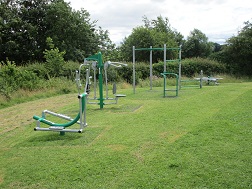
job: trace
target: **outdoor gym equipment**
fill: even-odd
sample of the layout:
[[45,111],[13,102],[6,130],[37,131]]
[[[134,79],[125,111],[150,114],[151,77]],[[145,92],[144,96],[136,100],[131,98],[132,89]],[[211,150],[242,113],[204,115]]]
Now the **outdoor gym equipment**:
[[[35,115],[34,114],[33,119],[37,120],[37,124],[35,128],[33,129],[36,131],[55,131],[60,132],[60,135],[64,135],[66,131],[67,132],[73,132],[82,133],[83,129],[87,126],[86,119],[86,93],[84,93],[78,95],[79,103],[79,112],[77,116],[74,119],[68,116],[61,114],[56,113],[48,110],[44,110],[42,113],[42,117],[40,117]],[[48,114],[64,119],[70,121],[66,123],[55,123],[46,119],[46,114]],[[76,123],[80,125],[80,128],[78,129],[67,129],[67,127],[69,127],[75,124],[77,124]],[[39,123],[43,123],[49,126],[50,127],[44,128],[46,127],[41,127],[41,124]]]
[[216,85],[220,84],[218,82],[218,80],[224,79],[222,78],[217,78],[209,76],[207,77],[195,78],[196,80],[200,80],[202,84],[202,81],[204,81],[209,85],[211,84],[209,83],[214,83]]
[[[150,51],[150,90],[152,90],[152,81],[153,75],[152,70],[152,51],[156,50],[163,51],[164,51],[164,71],[160,74],[163,76],[164,80],[164,97],[167,96],[166,93],[166,91],[175,91],[176,96],[178,96],[178,90],[180,89],[181,71],[181,44],[179,47],[175,48],[166,48],[166,44],[165,43],[163,48],[152,48],[152,46],[149,47],[151,48],[135,48],[135,46],[133,46],[133,92],[135,95],[135,74],[136,76],[135,69],[135,51],[140,51],[145,50]],[[173,76],[177,77],[176,78],[176,88],[174,89],[167,89],[166,86],[166,80],[168,75]],[[168,62],[178,62],[178,73],[166,72],[167,68],[166,63]],[[178,53],[178,57],[174,59],[171,59],[167,60],[167,55],[166,57],[167,51],[177,51]]]
[[[35,128],[33,129],[36,131],[55,131],[60,132],[60,135],[64,135],[66,131],[67,132],[71,132],[82,133],[85,126],[86,127],[87,126],[86,119],[86,109],[87,97],[87,93],[86,89],[88,88],[89,76],[87,71],[86,74],[86,80],[85,91],[81,95],[80,90],[81,86],[80,77],[81,69],[83,65],[80,65],[79,70],[76,71],[76,82],[78,89],[79,108],[79,112],[77,116],[74,118],[61,114],[56,113],[48,110],[44,110],[41,117],[35,115],[34,114],[33,119],[37,120],[37,124]],[[61,118],[70,121],[66,123],[55,123],[46,119],[46,114],[47,114]],[[69,129],[67,128],[75,124],[79,124],[81,128],[77,129]],[[41,123],[43,123],[49,126],[50,127],[41,127]]]
[[[94,75],[93,77],[94,79],[94,97],[92,98],[88,97],[87,99],[87,103],[92,104],[98,104],[100,107],[101,110],[106,104],[117,104],[119,98],[122,97],[126,97],[126,95],[116,93],[116,85],[114,82],[113,87],[113,92],[114,98],[110,98],[108,95],[108,80],[107,71],[110,65],[111,66],[118,67],[127,66],[127,64],[122,63],[118,62],[114,62],[108,61],[103,64],[102,58],[102,54],[100,52],[96,54],[88,57],[84,59],[84,64],[80,65],[87,66],[88,66],[86,77],[86,80],[85,93],[89,94],[90,90],[91,80],[92,76],[90,76],[90,71],[92,67]],[[106,91],[106,95],[104,99],[103,90],[103,71],[104,69],[105,81]],[[96,89],[97,83],[96,77],[97,71],[98,70],[99,93],[99,97],[97,97]],[[79,80],[79,75],[76,80]],[[80,82],[78,85],[81,86]],[[98,101],[98,102],[95,101],[99,100]]]
[[[197,87],[202,88],[203,75],[203,71],[201,69],[199,76],[201,77],[192,79],[184,80],[181,79],[180,83],[181,81],[181,83],[180,87],[183,88],[192,88],[194,87],[199,88]],[[197,82],[200,84],[195,84],[195,82]],[[187,83],[184,85],[182,85],[182,83]]]

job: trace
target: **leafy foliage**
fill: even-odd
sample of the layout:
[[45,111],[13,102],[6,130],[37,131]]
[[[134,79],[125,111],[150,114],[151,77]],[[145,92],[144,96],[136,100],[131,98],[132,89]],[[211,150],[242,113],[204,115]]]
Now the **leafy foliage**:
[[[125,61],[132,61],[132,47],[134,46],[137,48],[149,48],[150,46],[155,47],[161,47],[165,44],[169,47],[175,47],[179,46],[178,40],[182,41],[182,35],[177,32],[172,30],[170,26],[168,18],[163,19],[160,15],[157,19],[158,20],[153,20],[151,21],[146,18],[148,17],[143,17],[144,25],[145,26],[140,26],[136,28],[134,28],[132,33],[129,37],[125,38],[121,46],[122,55]],[[147,51],[141,51],[137,52],[136,60],[140,62],[148,62],[149,58],[149,52]],[[162,55],[162,51],[157,51],[153,52],[153,62],[157,62]]]
[[227,39],[227,44],[224,49],[223,56],[221,60],[227,64],[232,72],[232,73],[236,74],[252,76],[252,23],[248,21],[244,23],[245,25],[242,29],[238,34],[237,36],[231,37],[228,41]]
[[51,49],[49,50],[46,49],[44,52],[44,56],[46,60],[46,68],[48,72],[48,78],[52,77],[56,77],[60,76],[61,72],[62,72],[62,68],[64,64],[64,60],[63,55],[64,57],[65,52],[60,52],[58,48],[53,48],[54,46],[53,42],[51,38],[47,38],[47,42],[48,44]]
[[0,94],[4,96],[7,100],[10,100],[13,92],[21,88],[25,90],[31,90],[36,89],[39,83],[39,80],[35,73],[25,70],[23,70],[18,67],[16,67],[15,63],[7,60],[7,64],[1,63],[0,66]]
[[13,1],[1,1],[0,6],[0,26],[1,30],[0,39],[0,50],[1,56],[0,61],[6,61],[7,57],[10,61],[15,61],[17,65],[35,61],[44,61],[44,57],[43,52],[46,48],[46,38],[51,37],[55,44],[61,52],[66,51],[64,56],[65,60],[83,61],[83,58],[97,52],[99,48],[104,49],[113,48],[113,44],[108,37],[108,31],[103,31],[101,27],[96,31],[95,26],[96,21],[91,21],[89,13],[83,9],[76,11],[71,8],[70,5],[63,0],[29,0],[21,1],[15,0]]
[[185,43],[183,46],[183,52],[182,54],[184,58],[199,57],[205,58],[209,56],[211,53],[213,48],[213,44],[209,42],[208,43],[208,39],[204,33],[197,29],[194,29],[194,30],[190,32],[190,34],[185,42]]

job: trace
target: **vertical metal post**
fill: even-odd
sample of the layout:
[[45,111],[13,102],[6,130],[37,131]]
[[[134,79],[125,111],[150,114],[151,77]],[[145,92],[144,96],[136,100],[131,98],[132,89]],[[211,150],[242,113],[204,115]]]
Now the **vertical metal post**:
[[107,68],[105,68],[104,71],[105,78],[106,92],[106,99],[108,99],[108,86],[107,73]]
[[203,74],[203,70],[201,70],[200,73],[200,88],[202,88],[202,82]]
[[179,86],[177,85],[179,85],[178,82],[179,79],[177,74],[175,75],[176,77],[176,96],[178,96],[178,94]]
[[83,99],[83,95],[79,95],[78,97],[79,101],[79,113],[80,117],[79,120],[82,127],[83,118],[82,115],[83,115],[82,102],[83,104],[82,99],[83,101],[82,97]]
[[164,44],[164,74],[166,71],[166,44]]
[[150,90],[152,90],[152,80],[153,76],[152,65],[152,46],[150,46],[150,50],[151,48],[150,53]]
[[133,92],[135,95],[135,46],[133,46]]
[[94,70],[94,99],[96,99],[96,89],[97,85],[96,76],[96,67],[92,70]]
[[83,115],[84,119],[81,123],[81,129],[83,129],[86,125],[87,127],[86,118],[86,95],[85,93],[83,97],[82,98],[84,99],[82,99],[84,106]]
[[100,95],[99,99],[100,103],[99,102],[100,108],[101,109],[102,109],[104,104],[103,93],[103,82],[102,71],[103,67],[102,58],[101,52],[99,52],[98,55],[98,64],[99,80],[99,97]]
[[163,77],[164,75],[164,97],[166,97],[166,75],[164,73]]
[[[87,91],[89,83],[89,72],[90,66],[89,69],[86,69],[86,81],[85,86],[84,93],[87,93]],[[79,92],[79,94],[80,94],[80,93]]]
[[179,84],[179,89],[181,89],[181,49],[182,45],[180,45],[179,50],[179,76],[178,80]]

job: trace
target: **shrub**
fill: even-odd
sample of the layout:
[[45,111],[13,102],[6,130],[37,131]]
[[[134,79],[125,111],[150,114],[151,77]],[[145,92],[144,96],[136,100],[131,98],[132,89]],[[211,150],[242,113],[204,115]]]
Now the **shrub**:
[[31,64],[29,64],[24,67],[24,70],[26,70],[30,72],[33,72],[38,77],[41,79],[48,79],[48,72],[45,66],[45,64],[37,62]]
[[[200,73],[201,70],[203,70],[204,74],[207,75],[212,75],[216,74],[225,73],[226,72],[226,68],[225,65],[219,63],[219,62],[212,60],[201,58],[189,58],[187,59],[183,59],[181,62],[181,74],[187,77],[192,77]],[[177,73],[178,75],[179,70],[179,66],[178,62],[167,62],[166,67],[167,72]],[[158,75],[163,72],[164,68],[164,63],[162,62],[158,62],[160,63],[153,64],[153,73],[154,75]]]
[[1,62],[0,67],[0,94],[4,96],[7,100],[11,100],[11,93],[21,88],[27,90],[32,90],[37,87],[39,83],[39,79],[36,74],[30,71],[21,68],[16,66],[14,62],[7,61],[6,65],[5,63]]
[[48,72],[48,78],[53,77],[58,77],[60,76],[62,72],[62,68],[65,62],[64,61],[64,57],[63,57],[66,52],[65,51],[61,52],[59,50],[57,47],[55,48],[52,40],[49,36],[46,40],[47,45],[50,47],[50,50],[46,49],[45,50],[43,53],[44,53],[44,58],[46,59],[46,63],[45,66]]
[[80,70],[79,69],[80,64],[77,62],[69,61],[67,62],[66,62],[63,64],[62,71],[60,75],[62,77],[64,77],[72,81],[74,81],[76,77],[76,70]]

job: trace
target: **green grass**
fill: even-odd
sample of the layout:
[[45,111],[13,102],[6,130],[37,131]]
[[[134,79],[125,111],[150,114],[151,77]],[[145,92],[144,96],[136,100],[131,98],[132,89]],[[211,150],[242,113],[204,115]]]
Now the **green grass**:
[[88,105],[87,121],[89,125],[82,134],[68,133],[62,136],[55,132],[34,132],[35,122],[32,118],[33,114],[40,114],[42,110],[47,109],[57,112],[75,116],[78,111],[78,100],[76,94],[69,94],[28,102],[0,110],[0,188],[119,188],[252,188],[252,166],[251,162],[252,152],[252,116],[251,112],[252,102],[252,83],[224,83],[217,86],[205,86],[201,89],[183,89],[179,91],[179,98],[163,98],[162,88],[156,87],[151,91],[147,88],[137,88],[134,95],[131,88],[117,91],[127,95],[126,99],[120,97],[118,105],[105,105],[101,111],[97,105]]

